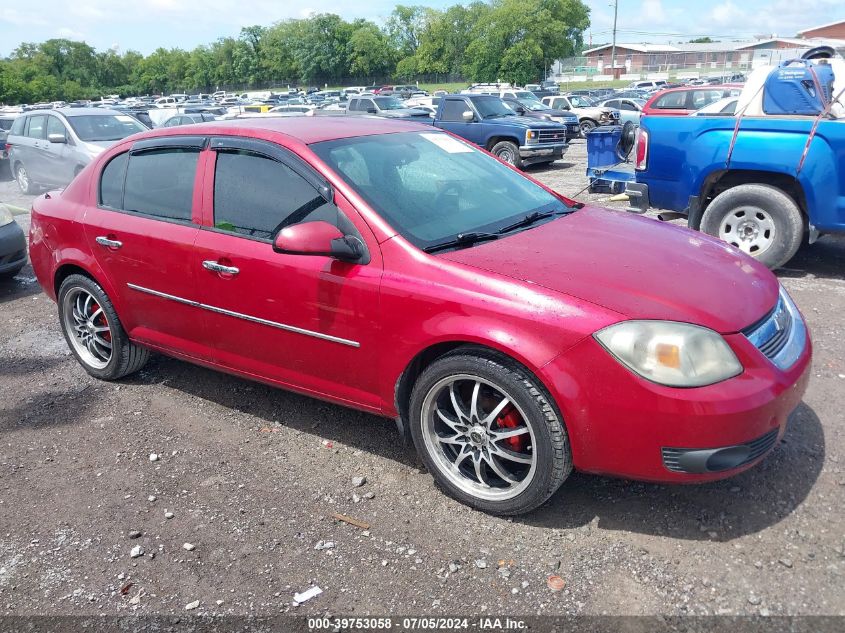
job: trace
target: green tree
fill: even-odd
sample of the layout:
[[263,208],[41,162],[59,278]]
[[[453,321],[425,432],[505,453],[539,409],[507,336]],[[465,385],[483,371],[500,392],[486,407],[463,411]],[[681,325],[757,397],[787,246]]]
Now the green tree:
[[353,25],[355,29],[350,36],[348,48],[349,74],[356,77],[374,79],[388,75],[395,64],[395,53],[386,34],[373,23],[368,21],[359,20]]

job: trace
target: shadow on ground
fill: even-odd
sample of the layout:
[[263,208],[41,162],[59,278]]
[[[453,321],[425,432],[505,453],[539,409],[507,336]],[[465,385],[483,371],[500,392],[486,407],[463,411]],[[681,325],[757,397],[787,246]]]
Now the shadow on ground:
[[782,268],[777,271],[778,276],[788,278],[803,278],[809,276],[825,279],[845,279],[845,235],[825,235],[812,245],[804,245],[793,258]]
[[573,474],[546,504],[520,521],[537,526],[556,528],[577,528],[597,521],[599,528],[693,540],[726,541],[766,529],[788,516],[804,501],[821,473],[825,454],[825,441],[821,422],[812,408],[803,403],[795,411],[782,441],[763,462],[738,476],[719,482],[695,485],[658,485],[577,474]]
[[413,448],[405,446],[392,420],[353,410],[193,365],[163,356],[155,356],[142,372],[124,381],[136,384],[162,384],[232,410],[247,413],[258,418],[266,425],[281,424],[287,427],[360,449],[412,467],[419,465]]
[[[545,505],[518,521],[541,527],[570,529],[587,525],[597,520],[600,528],[695,540],[728,540],[760,531],[775,524],[794,511],[808,495],[820,473],[824,461],[825,443],[820,420],[811,408],[803,403],[795,412],[782,442],[761,464],[734,478],[710,484],[682,486],[648,484],[575,473]],[[391,421],[201,368],[169,358],[157,357],[144,372],[129,381],[138,384],[162,384],[233,410],[249,413],[269,425],[276,423],[366,451],[411,467],[421,467],[412,446],[405,446]]]

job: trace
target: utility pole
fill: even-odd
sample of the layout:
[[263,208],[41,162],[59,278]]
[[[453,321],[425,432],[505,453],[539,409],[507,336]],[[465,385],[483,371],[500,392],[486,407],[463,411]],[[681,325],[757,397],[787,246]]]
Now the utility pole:
[[617,24],[618,4],[618,0],[614,0],[614,17],[613,26],[612,43],[611,66],[611,74],[615,79],[615,63],[616,41]]

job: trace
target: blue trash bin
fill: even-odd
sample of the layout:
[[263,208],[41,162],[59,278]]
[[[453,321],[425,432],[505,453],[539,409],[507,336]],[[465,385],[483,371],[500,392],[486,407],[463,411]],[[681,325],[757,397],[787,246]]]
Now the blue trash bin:
[[617,153],[617,148],[622,137],[623,126],[604,126],[596,127],[586,135],[587,147],[588,169],[604,168],[612,166],[622,162]]

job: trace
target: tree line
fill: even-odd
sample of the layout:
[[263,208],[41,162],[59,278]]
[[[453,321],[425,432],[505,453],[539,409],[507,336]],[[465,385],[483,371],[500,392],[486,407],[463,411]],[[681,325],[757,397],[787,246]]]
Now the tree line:
[[208,91],[220,88],[283,84],[334,85],[354,79],[358,84],[390,79],[408,81],[425,75],[458,76],[471,81],[508,81],[519,85],[541,79],[546,68],[555,60],[581,51],[584,31],[589,25],[589,10],[581,0],[492,0],[448,7],[442,10],[421,6],[397,5],[382,26],[364,19],[347,21],[335,14],[323,13],[300,19],[287,19],[268,26],[243,27],[238,37],[224,37],[191,50],[159,48],[146,56],[134,51],[98,51],[84,42],[61,39],[22,44],[7,58],[0,58],[0,104],[93,98],[108,94],[129,95]]

